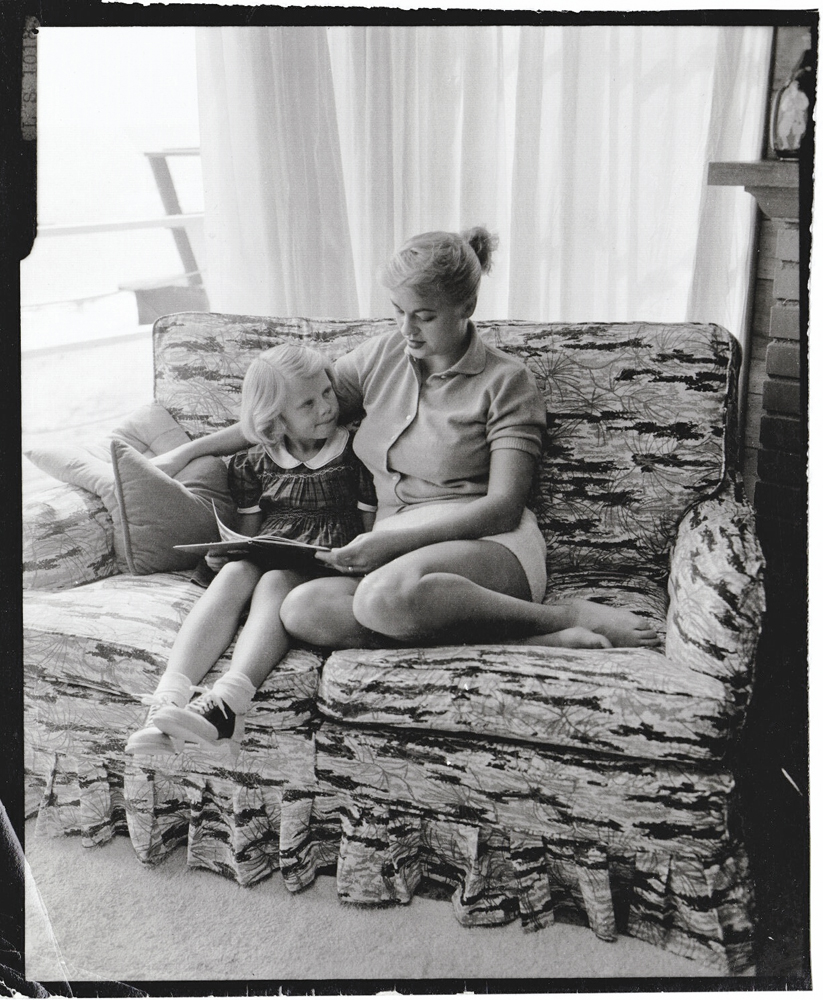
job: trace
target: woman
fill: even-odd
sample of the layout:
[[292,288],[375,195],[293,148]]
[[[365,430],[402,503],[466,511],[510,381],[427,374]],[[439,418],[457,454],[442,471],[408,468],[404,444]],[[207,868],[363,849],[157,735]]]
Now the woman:
[[[507,639],[553,646],[594,647],[656,645],[659,637],[644,619],[582,599],[545,606],[545,545],[534,515],[526,506],[545,422],[545,407],[530,372],[517,360],[482,342],[472,322],[481,275],[489,271],[496,240],[480,226],[463,234],[434,232],[410,239],[385,266],[380,279],[389,290],[398,329],[361,344],[335,364],[335,385],[346,417],[363,416],[353,447],[374,477],[379,506],[374,530],[319,558],[344,575],[314,579],[292,590],[281,606],[281,619],[291,636],[318,645],[334,647],[378,647],[390,640],[406,644]],[[184,446],[157,463],[172,474],[197,455],[235,451],[247,443],[236,425]]]

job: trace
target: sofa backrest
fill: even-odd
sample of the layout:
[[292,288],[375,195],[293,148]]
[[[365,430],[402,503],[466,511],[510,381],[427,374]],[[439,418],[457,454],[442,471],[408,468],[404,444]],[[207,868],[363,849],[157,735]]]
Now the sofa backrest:
[[[715,325],[632,323],[542,324],[523,321],[477,322],[481,335],[490,343],[521,358],[532,371],[546,400],[548,431],[532,504],[547,541],[550,576],[634,571],[664,577],[676,524],[695,501],[713,494],[736,466],[736,390],[740,359],[739,346],[727,331]],[[261,351],[285,341],[308,341],[335,359],[362,341],[393,328],[393,320],[328,321],[238,316],[209,313],[180,313],[158,319],[154,329],[155,400],[167,408],[193,438],[237,421],[243,375],[251,360]]]

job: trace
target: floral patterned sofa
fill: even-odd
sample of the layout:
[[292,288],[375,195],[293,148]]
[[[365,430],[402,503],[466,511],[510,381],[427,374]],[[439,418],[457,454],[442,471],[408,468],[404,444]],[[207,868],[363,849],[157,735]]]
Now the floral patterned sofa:
[[[300,890],[321,873],[335,872],[340,899],[361,904],[409,903],[417,892],[449,897],[461,923],[484,926],[519,919],[526,929],[544,928],[556,919],[585,923],[604,941],[626,933],[709,964],[725,975],[752,972],[753,902],[728,759],[744,719],[763,608],[763,559],[737,479],[736,397],[739,345],[723,328],[694,324],[557,324],[480,322],[481,336],[524,359],[545,394],[549,428],[533,504],[548,544],[549,600],[574,592],[653,617],[664,641],[659,650],[576,651],[500,644],[375,651],[294,649],[271,675],[254,701],[240,757],[228,763],[191,749],[167,759],[130,759],[123,753],[124,738],[145,718],[140,696],[153,690],[177,630],[199,593],[186,570],[131,575],[118,553],[111,513],[101,498],[75,486],[60,485],[27,502],[24,515],[26,788],[39,835],[77,835],[87,847],[127,833],[140,860],[151,865],[184,844],[191,865],[213,869],[247,886],[279,870],[289,890]],[[242,375],[254,354],[284,340],[309,341],[335,358],[391,321],[338,322],[184,313],[159,319],[154,328],[155,400],[193,437],[236,420]]]

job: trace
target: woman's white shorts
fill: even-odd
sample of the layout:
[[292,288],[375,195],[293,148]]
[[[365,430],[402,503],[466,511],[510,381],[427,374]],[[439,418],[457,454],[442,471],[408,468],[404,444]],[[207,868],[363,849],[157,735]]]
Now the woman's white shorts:
[[[547,584],[546,563],[546,545],[535,516],[531,510],[525,508],[519,525],[515,530],[490,536],[483,536],[483,540],[496,542],[510,550],[518,560],[526,576],[530,588],[532,601],[539,603],[544,599]],[[398,513],[378,514],[373,531],[393,530],[432,524],[457,507],[462,505],[467,501],[457,500],[444,500],[428,503],[411,505]]]

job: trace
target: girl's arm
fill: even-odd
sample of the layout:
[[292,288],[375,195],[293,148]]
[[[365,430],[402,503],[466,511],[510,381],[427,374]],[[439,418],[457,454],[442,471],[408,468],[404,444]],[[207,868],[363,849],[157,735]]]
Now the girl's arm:
[[222,455],[231,454],[251,444],[239,428],[241,424],[237,423],[226,428],[210,433],[156,457],[151,461],[163,472],[172,477],[176,475],[194,459],[207,455]]
[[[241,534],[252,537],[258,534],[263,522],[263,515],[262,511],[251,513],[237,513],[235,520],[236,530]],[[217,572],[228,560],[227,556],[218,552],[206,554],[205,561],[212,571]]]
[[373,528],[376,517],[376,511],[366,511],[361,509],[359,513],[360,513],[361,520],[364,532],[370,532]]
[[238,513],[236,516],[236,530],[240,533],[249,537],[253,537],[258,534],[263,522],[263,515],[262,511],[251,513]]
[[317,558],[339,570],[366,573],[405,553],[438,542],[459,539],[474,539],[514,530],[519,524],[532,482],[535,458],[528,452],[510,448],[498,448],[491,452],[488,494],[453,510],[437,524],[361,535],[348,545],[328,553],[319,553]]

